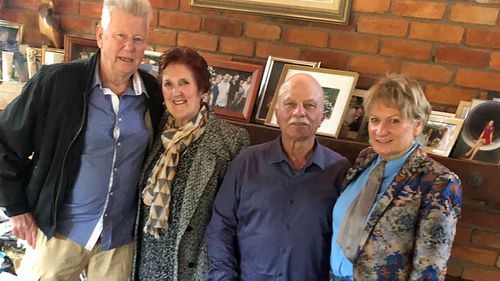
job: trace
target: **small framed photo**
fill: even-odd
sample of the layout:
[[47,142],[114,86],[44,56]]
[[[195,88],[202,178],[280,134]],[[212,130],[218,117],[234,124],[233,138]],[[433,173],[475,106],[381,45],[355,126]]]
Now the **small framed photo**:
[[91,39],[78,37],[69,35],[65,35],[64,40],[64,47],[65,45],[64,54],[64,61],[69,62],[75,60],[84,59],[88,58],[97,52],[98,48],[96,39]]
[[217,115],[223,118],[244,122],[250,122],[252,111],[260,81],[262,76],[263,66],[259,65],[212,58],[206,58],[209,65],[209,69],[211,76],[211,83],[210,92],[206,100]]
[[470,101],[465,101],[461,100],[459,104],[455,114],[455,118],[465,119],[470,111],[472,102]]
[[159,66],[160,58],[163,53],[161,52],[154,51],[150,50],[145,50],[144,55],[144,57],[140,66],[140,68],[148,72],[155,77],[159,76],[158,75]]
[[266,119],[269,108],[272,102],[273,96],[276,90],[279,79],[285,64],[300,65],[314,67],[319,68],[322,62],[313,62],[281,58],[277,57],[269,56],[267,61],[265,67],[263,75],[262,80],[257,97],[256,105],[254,111],[254,121],[257,123],[264,123]]
[[324,108],[325,118],[317,132],[317,134],[338,138],[342,123],[342,118],[346,110],[353,90],[356,84],[359,74],[355,72],[335,70],[293,65],[285,65],[275,92],[272,103],[268,111],[265,124],[272,126],[278,126],[274,110],[279,94],[279,89],[283,83],[285,81],[294,74],[307,73],[315,78],[323,88],[324,96]]
[[431,113],[431,115],[443,116],[444,117],[455,118],[455,113],[451,113],[447,112],[439,111],[432,110]]
[[418,140],[422,145],[424,147],[425,151],[429,153],[447,157],[452,149],[458,137],[464,121],[461,119],[443,115],[436,112],[430,115],[429,119],[421,134],[419,135]]
[[455,147],[452,153],[453,157],[492,163],[500,165],[500,131],[498,127],[500,123],[500,102],[491,100],[477,100],[473,99],[470,112],[464,122],[462,131]]
[[10,41],[17,41],[18,44],[21,44],[22,40],[23,32],[23,24],[21,24],[9,21],[4,20],[0,20],[0,50],[2,50],[6,49],[9,40]]
[[362,129],[362,124],[366,125],[367,123],[363,121],[365,114],[363,103],[366,90],[359,89],[355,89],[352,94],[345,112],[343,118],[341,130],[339,138],[347,139],[356,140],[358,139],[358,135]]
[[45,65],[55,64],[64,62],[64,49],[48,48],[50,47],[43,46],[41,50],[42,60],[42,64]]

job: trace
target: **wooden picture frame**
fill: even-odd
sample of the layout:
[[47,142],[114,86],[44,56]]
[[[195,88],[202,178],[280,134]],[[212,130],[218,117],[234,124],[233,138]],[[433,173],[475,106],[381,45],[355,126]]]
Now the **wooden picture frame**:
[[60,49],[52,48],[45,46],[44,45],[41,49],[41,61],[42,65],[47,65],[59,63],[63,63],[65,60],[65,51],[64,49]]
[[159,76],[158,75],[159,66],[160,58],[163,53],[161,52],[154,51],[150,50],[145,50],[144,52],[144,56],[142,62],[139,68],[148,72],[155,77]]
[[463,123],[462,119],[443,115],[441,114],[431,114],[427,123],[418,139],[427,153],[448,157],[460,133]]
[[0,51],[6,49],[8,40],[13,40],[17,41],[18,45],[22,43],[23,35],[23,28],[24,28],[23,24],[5,20],[0,20]]
[[339,138],[354,140],[357,140],[360,132],[368,131],[361,126],[368,124],[365,122],[363,122],[365,118],[365,110],[363,105],[364,97],[367,91],[362,89],[354,89],[350,98],[348,105],[344,114],[342,118],[342,125],[340,134]]
[[289,0],[285,1],[281,0],[190,0],[191,6],[196,7],[229,10],[241,12],[247,12],[291,18],[314,21],[320,21],[339,24],[348,24],[349,14],[352,0]]
[[455,118],[466,119],[467,116],[471,108],[472,101],[465,101],[461,100],[459,104],[455,114]]
[[[209,94],[206,101],[218,116],[227,119],[244,122],[250,122],[252,112],[259,84],[261,80],[263,70],[263,66],[254,64],[211,58],[207,58],[212,84]],[[235,85],[234,81],[234,77],[238,77]]]
[[64,55],[64,61],[67,62],[80,59],[85,59],[91,56],[99,50],[96,39],[83,38],[70,35],[65,35],[64,40],[65,51]]
[[256,105],[254,111],[254,116],[253,120],[257,123],[264,123],[266,119],[272,100],[274,94],[282,71],[285,64],[300,65],[314,67],[319,68],[322,62],[315,62],[296,60],[289,59],[269,56],[265,66],[264,71],[262,78],[262,82],[257,97]]
[[355,72],[327,69],[293,65],[285,65],[274,95],[272,104],[268,112],[265,124],[271,126],[278,126],[274,110],[279,94],[279,89],[285,80],[295,74],[304,73],[308,74],[314,77],[323,88],[325,99],[324,109],[325,115],[325,119],[317,130],[317,134],[329,136],[337,138],[341,129],[342,119],[357,81],[359,74]]

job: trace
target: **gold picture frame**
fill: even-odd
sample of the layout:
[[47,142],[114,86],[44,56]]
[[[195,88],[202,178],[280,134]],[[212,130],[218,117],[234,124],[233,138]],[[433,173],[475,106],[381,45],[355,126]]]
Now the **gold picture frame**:
[[45,46],[43,46],[41,50],[41,61],[42,65],[48,65],[53,64],[60,63],[64,62],[64,58],[65,54],[64,53],[64,49],[60,49],[52,48]]
[[460,133],[464,121],[463,119],[444,116],[442,111],[439,113],[435,112],[435,114],[431,114],[427,123],[419,137],[419,141],[428,153],[447,157],[452,149]]
[[349,13],[352,0],[190,0],[191,6],[197,7],[219,9],[246,12],[285,17],[295,18],[313,21],[320,21],[341,24],[348,24]]
[[459,104],[455,114],[455,118],[465,119],[467,116],[471,108],[472,102],[470,101],[465,101],[461,100]]

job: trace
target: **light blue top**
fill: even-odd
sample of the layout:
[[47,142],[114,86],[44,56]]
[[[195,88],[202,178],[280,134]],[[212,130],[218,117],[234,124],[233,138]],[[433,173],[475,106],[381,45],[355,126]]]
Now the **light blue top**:
[[[345,277],[353,275],[353,265],[344,254],[340,246],[336,241],[338,232],[343,219],[348,209],[354,200],[358,195],[367,182],[368,176],[378,163],[380,163],[382,159],[378,155],[377,158],[354,180],[349,184],[338,199],[333,209],[332,222],[333,234],[330,261],[331,268],[334,276]],[[380,189],[370,212],[373,211],[373,207],[379,201],[390,185],[408,157],[415,149],[418,145],[414,143],[411,149],[406,154],[399,158],[394,160],[388,161],[385,166],[383,178]]]

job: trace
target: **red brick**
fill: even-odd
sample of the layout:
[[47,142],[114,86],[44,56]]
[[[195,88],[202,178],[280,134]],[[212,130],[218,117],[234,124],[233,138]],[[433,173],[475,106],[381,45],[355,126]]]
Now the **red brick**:
[[461,276],[463,271],[463,267],[461,264],[453,262],[453,259],[451,259],[447,267],[447,275],[455,277],[459,277]]
[[204,18],[202,25],[202,30],[210,33],[227,36],[235,36],[239,37],[242,33],[243,27],[242,21],[238,20],[230,20],[223,18]]
[[149,34],[149,43],[152,44],[171,46],[175,45],[176,41],[176,32],[171,30],[159,29],[150,29]]
[[474,230],[472,237],[472,241],[475,245],[479,245],[483,246],[496,248],[500,249],[500,233],[492,233],[494,232],[476,230],[475,232]]
[[102,7],[102,3],[92,2],[81,2],[80,5],[80,15],[82,16],[95,18],[100,19],[101,17]]
[[409,38],[414,39],[433,41],[448,43],[460,43],[462,39],[464,32],[464,28],[459,26],[450,25],[444,24],[428,23],[418,22],[413,22],[410,28],[410,33]]
[[276,40],[280,38],[281,34],[281,27],[277,25],[271,24],[267,24],[255,22],[247,22],[246,25],[245,35],[248,37],[252,38],[270,40]]
[[[197,14],[210,15],[220,15],[222,14],[221,10],[214,9],[210,9],[198,7],[191,6],[190,3],[191,0],[179,0],[180,2],[180,10],[187,13]],[[169,1],[167,0],[161,0],[164,1]]]
[[200,27],[201,19],[198,15],[193,15],[175,12],[160,12],[159,17],[159,25],[161,26],[175,29],[179,29],[193,31],[200,31]]
[[490,67],[491,68],[500,70],[500,51],[498,52],[492,52],[491,54],[490,65],[489,63]]
[[408,74],[417,79],[422,80],[432,81],[446,83],[450,81],[454,73],[443,66],[429,64],[406,62],[404,62],[402,68],[401,72]]
[[370,53],[375,54],[378,50],[378,39],[374,36],[358,34],[354,33],[342,32],[336,32],[331,34],[330,39],[330,47],[332,48],[345,50],[359,52]]
[[472,225],[480,227],[487,228],[498,229],[500,222],[500,214],[497,214],[489,212],[474,210],[467,208],[462,209],[461,217],[459,221],[460,223]]
[[483,249],[478,248],[474,247],[455,243],[452,248],[451,255],[456,259],[462,260],[479,264],[488,265],[494,265],[496,261],[497,253],[494,251]]
[[500,280],[500,271],[497,269],[488,269],[469,266],[468,266],[464,268],[464,271],[461,277],[467,280],[481,281],[485,281]]
[[319,47],[326,47],[328,42],[328,34],[326,31],[318,30],[314,30],[302,28],[297,28],[291,27],[286,29],[284,36],[284,40],[287,42],[304,45]]
[[492,8],[475,6],[462,4],[457,4],[451,7],[451,13],[449,17],[451,21],[460,22],[470,23],[475,24],[496,25],[497,18],[499,13],[499,8]]
[[300,52],[300,48],[287,46],[287,45],[276,44],[261,42],[257,42],[256,51],[256,57],[265,58],[269,56],[276,56],[284,58],[295,59],[299,57]]
[[97,20],[76,16],[67,16],[63,15],[62,17],[61,15],[61,22],[60,20],[61,27],[65,32],[74,31],[72,32],[87,33],[95,33],[95,27],[97,23]]
[[407,32],[408,28],[408,21],[405,19],[384,18],[371,16],[360,16],[358,22],[357,31],[364,33],[370,33],[383,35],[398,36],[405,36]]
[[150,0],[151,5],[153,9],[164,9],[177,10],[179,7],[179,0]]
[[13,8],[18,8],[30,10],[38,10],[38,8],[41,3],[41,1],[39,0],[9,0],[8,3],[8,7]]
[[192,47],[192,48],[206,50],[211,51],[215,51],[217,48],[217,44],[218,40],[217,36],[203,34],[197,33],[181,32],[178,34],[177,45]]
[[428,99],[434,103],[453,105],[458,105],[461,100],[470,100],[479,96],[479,90],[469,90],[452,87],[445,86],[427,85],[425,88],[425,92]]
[[318,28],[327,30],[332,31],[346,31],[355,32],[355,21],[352,14],[351,14],[349,19],[348,20],[348,24],[339,24],[328,22],[310,22],[309,26],[314,28]]
[[356,12],[361,12],[378,13],[382,13],[386,12],[389,8],[390,4],[390,0],[354,0],[352,6],[353,4],[352,10]]
[[432,45],[428,43],[424,43],[412,41],[408,41],[387,39],[387,40],[382,41],[382,46],[380,54],[388,56],[407,58],[413,59],[424,60],[428,60],[431,56],[432,49]]
[[400,68],[400,64],[399,62],[378,57],[364,56],[356,56],[351,59],[350,65],[352,70],[363,73],[382,74],[391,73],[395,73],[399,72]]
[[406,16],[419,18],[432,19],[442,19],[446,9],[446,3],[431,2],[417,1],[397,0],[393,2],[391,9],[392,14],[400,16]]
[[158,26],[158,22],[159,16],[158,17],[159,12],[157,10],[153,10],[153,12],[151,14],[149,24],[148,24],[150,28],[154,28]]
[[475,29],[468,29],[466,37],[466,44],[471,46],[475,46],[489,48],[500,48],[500,31],[494,31]]
[[[77,15],[79,12],[80,5],[80,1],[78,0],[66,0],[64,1],[56,1],[54,5],[54,12],[58,14],[71,15]],[[99,17],[100,19],[100,14]]]
[[488,65],[489,61],[489,53],[462,48],[448,47],[438,47],[435,51],[435,62],[446,63],[464,65],[478,67],[484,67]]
[[267,18],[266,16],[256,15],[258,14],[253,14],[238,12],[233,12],[225,11],[223,15],[224,15],[224,18],[228,18],[241,20],[246,21],[261,22],[266,20]]
[[[462,86],[479,88],[487,90],[499,91],[497,90],[500,89],[500,73],[496,73],[483,71],[464,69],[458,69],[456,77],[456,84]],[[499,224],[498,223],[497,228]]]
[[347,64],[349,59],[348,55],[341,53],[327,50],[323,49],[322,50],[314,49],[304,49],[301,51],[300,58],[301,60],[312,61],[320,61],[323,68],[347,70]]
[[[22,12],[20,10],[14,9],[10,9],[5,7],[0,9],[0,19],[14,22],[19,23],[25,23],[21,20],[20,20]],[[32,16],[36,18],[39,17],[36,15],[38,14],[33,11],[30,12],[31,16]],[[26,25],[24,25],[23,29],[27,29]]]
[[457,225],[456,233],[454,241],[467,242],[469,242],[471,238],[472,230],[472,228],[459,225]]
[[224,53],[228,53],[238,55],[248,56],[252,56],[254,51],[254,41],[252,40],[243,39],[226,37],[221,37],[220,39],[219,50],[220,51]]

